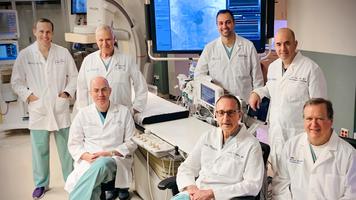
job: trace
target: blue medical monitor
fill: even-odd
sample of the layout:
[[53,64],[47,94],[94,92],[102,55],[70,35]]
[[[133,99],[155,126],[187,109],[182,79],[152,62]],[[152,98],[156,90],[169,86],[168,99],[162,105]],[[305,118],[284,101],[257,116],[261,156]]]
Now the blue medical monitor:
[[157,53],[201,53],[205,45],[219,36],[216,24],[216,15],[219,10],[229,8],[232,12],[235,19],[235,31],[240,35],[252,41],[258,52],[264,52],[265,48],[265,36],[266,0],[201,0],[197,1],[187,0],[151,0],[151,28],[153,44],[153,51]]
[[224,93],[224,89],[219,86],[214,84],[210,82],[204,81],[197,81],[196,88],[197,90],[196,95],[197,93],[196,99],[196,103],[199,104],[203,105],[205,107],[215,108],[215,104],[219,97],[223,95]]
[[86,14],[87,12],[87,0],[71,0],[71,14]]
[[16,41],[0,41],[0,65],[7,64],[13,64],[15,61],[17,57],[19,49],[18,48],[18,42]]
[[17,11],[15,10],[0,10],[0,40],[18,39],[20,37],[19,30],[18,18]]

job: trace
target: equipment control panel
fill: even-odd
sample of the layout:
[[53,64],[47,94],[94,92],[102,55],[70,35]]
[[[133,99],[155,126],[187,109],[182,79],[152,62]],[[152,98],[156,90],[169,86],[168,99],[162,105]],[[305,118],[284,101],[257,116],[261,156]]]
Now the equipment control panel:
[[158,157],[162,157],[168,155],[168,151],[169,152],[174,150],[174,146],[171,145],[166,142],[160,138],[153,134],[148,133],[144,133],[142,134],[136,134],[132,139],[136,144],[144,148],[149,152],[155,156]]

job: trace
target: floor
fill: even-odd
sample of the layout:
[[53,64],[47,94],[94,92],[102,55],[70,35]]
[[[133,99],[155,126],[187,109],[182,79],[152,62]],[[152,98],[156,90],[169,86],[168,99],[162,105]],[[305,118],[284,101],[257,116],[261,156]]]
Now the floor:
[[[32,192],[34,188],[32,177],[31,154],[31,149],[30,136],[28,130],[16,130],[9,132],[0,132],[0,180],[1,178],[0,197],[1,200],[32,200]],[[68,193],[63,189],[64,183],[61,173],[59,160],[53,135],[51,135],[50,148],[50,189],[41,200],[61,200],[68,199]],[[132,200],[139,200],[140,198],[135,195],[131,192]]]

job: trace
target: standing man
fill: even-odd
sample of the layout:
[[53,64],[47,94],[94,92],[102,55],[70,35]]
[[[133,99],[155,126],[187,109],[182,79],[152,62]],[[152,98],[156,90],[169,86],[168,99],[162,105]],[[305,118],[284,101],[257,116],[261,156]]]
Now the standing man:
[[33,30],[36,40],[33,44],[21,51],[15,62],[11,79],[13,89],[23,101],[28,102],[29,120],[29,127],[31,136],[32,150],[32,162],[34,182],[36,187],[32,195],[34,199],[38,199],[43,196],[49,185],[49,132],[55,131],[55,138],[58,152],[61,163],[63,176],[65,181],[72,170],[72,159],[67,148],[67,144],[70,122],[69,99],[74,96],[78,72],[73,59],[68,50],[53,43],[52,40],[54,28],[53,24],[50,20],[42,18],[35,23]]
[[280,167],[272,183],[272,194],[274,200],[288,200],[293,199],[297,200],[310,199],[336,200],[337,199],[356,199],[356,151],[350,144],[339,138],[336,132],[332,129],[333,119],[333,110],[331,102],[320,98],[311,99],[305,103],[303,115],[305,132],[294,137],[285,144],[283,151],[279,160]]
[[[79,72],[77,91],[77,105],[79,108],[87,106],[92,102],[89,94],[90,80],[97,76],[103,76],[108,80],[112,89],[112,93],[110,99],[112,103],[125,105],[134,113],[143,111],[146,105],[147,99],[147,84],[134,59],[128,55],[126,55],[119,53],[118,49],[114,47],[115,39],[111,28],[106,25],[101,25],[96,30],[96,42],[99,48],[99,50],[89,55],[84,59]],[[132,94],[131,83],[134,87],[135,98],[132,103]]]
[[117,104],[113,104],[109,99],[111,93],[111,89],[107,80],[102,77],[96,77],[91,81],[90,94],[94,103],[86,107],[81,109],[74,119],[70,131],[68,146],[70,152],[75,162],[75,168],[68,178],[65,188],[70,194],[70,200],[80,200],[99,199],[101,192],[101,183],[105,183],[115,179],[115,187],[119,189],[119,196],[120,200],[127,199],[129,196],[128,190],[132,181],[132,172],[133,154],[137,146],[131,139],[133,136],[135,128],[131,114],[127,107]]
[[244,124],[239,123],[242,114],[239,100],[234,95],[222,95],[217,101],[215,114],[220,128],[215,128],[203,135],[199,140],[192,151],[184,162],[179,166],[177,176],[177,184],[180,191],[184,191],[189,194],[191,200],[229,199],[240,196],[256,196],[259,192],[262,185],[264,173],[264,166],[261,147],[258,140],[252,135],[248,133]]
[[284,143],[290,138],[302,132],[303,132],[303,119],[300,113],[302,111],[304,103],[311,98],[321,97],[326,98],[327,94],[325,77],[320,67],[310,59],[304,56],[296,50],[298,42],[295,39],[294,33],[291,29],[285,28],[279,29],[275,37],[275,47],[279,59],[270,64],[268,71],[266,86],[254,90],[250,95],[249,104],[254,110],[259,106],[262,98],[266,96],[271,99],[269,115],[269,126],[268,137],[271,148],[270,159],[274,173],[278,170],[277,162],[277,158],[281,153]]
[[250,93],[253,89],[263,86],[263,78],[260,63],[258,59],[257,53],[253,43],[246,39],[239,36],[235,33],[235,21],[233,15],[230,10],[220,10],[217,14],[216,21],[220,37],[206,45],[199,59],[193,76],[198,79],[206,77],[222,87],[228,92],[243,99],[245,101],[247,101]]

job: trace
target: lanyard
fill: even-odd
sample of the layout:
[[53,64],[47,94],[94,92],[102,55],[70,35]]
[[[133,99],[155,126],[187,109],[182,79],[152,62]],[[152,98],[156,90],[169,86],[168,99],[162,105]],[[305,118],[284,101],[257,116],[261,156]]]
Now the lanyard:
[[310,143],[309,145],[310,149],[313,161],[314,164],[315,162],[317,159],[317,158],[313,149]]

